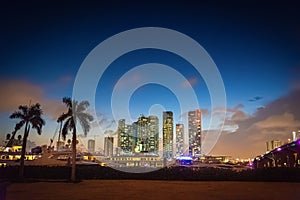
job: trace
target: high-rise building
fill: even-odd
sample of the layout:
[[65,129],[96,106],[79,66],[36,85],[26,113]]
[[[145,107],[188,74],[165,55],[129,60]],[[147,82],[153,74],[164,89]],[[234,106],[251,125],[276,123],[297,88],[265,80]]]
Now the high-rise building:
[[118,131],[117,129],[118,135],[118,147],[120,147],[123,152],[132,152],[133,147],[131,141],[131,136],[129,132],[129,131],[131,127],[127,127],[129,126],[125,124],[125,119],[120,119],[118,123]]
[[157,116],[149,116],[148,121],[149,119],[149,152],[157,153],[158,151],[158,147],[159,131],[159,121]]
[[201,154],[201,134],[202,130],[201,113],[200,109],[196,109],[198,110],[188,112],[188,124],[189,142],[189,154],[192,156],[200,156]]
[[142,115],[143,116],[139,117],[137,122],[133,122],[130,126],[126,124],[124,119],[119,120],[118,127],[118,147],[124,152],[132,153],[135,152],[144,152],[157,153],[158,151],[159,124],[157,116],[151,116],[147,117]]
[[112,157],[113,155],[113,148],[114,138],[112,137],[105,137],[104,140],[104,155],[107,157]]
[[176,156],[180,156],[183,155],[184,151],[184,125],[182,124],[176,124]]
[[281,146],[282,144],[280,140],[274,140],[266,142],[267,148],[267,152],[271,151]]
[[299,139],[300,139],[300,130],[296,131],[298,132],[294,131],[293,130],[292,135],[293,141],[295,141]]
[[167,112],[163,112],[163,154],[164,158],[173,158],[173,113],[170,111],[165,111]]
[[137,126],[136,130],[137,130],[136,136],[137,134],[136,141],[136,151],[142,152],[146,152],[157,153],[158,151],[158,144],[159,128],[158,117],[156,116],[152,116],[146,117],[142,115],[135,124]]
[[88,141],[88,152],[93,153],[95,152],[95,140],[91,139],[89,140]]
[[140,152],[144,152],[148,151],[149,147],[149,130],[148,121],[148,117],[146,117],[142,115],[142,116],[139,117],[137,123],[137,151]]

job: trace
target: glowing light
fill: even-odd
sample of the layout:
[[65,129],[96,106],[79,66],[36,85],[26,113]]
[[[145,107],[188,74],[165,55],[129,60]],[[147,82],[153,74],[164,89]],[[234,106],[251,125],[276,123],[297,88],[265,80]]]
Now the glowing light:
[[277,151],[281,151],[283,149],[279,147],[278,149],[277,147]]
[[181,156],[176,158],[178,160],[192,160],[192,158],[188,156]]

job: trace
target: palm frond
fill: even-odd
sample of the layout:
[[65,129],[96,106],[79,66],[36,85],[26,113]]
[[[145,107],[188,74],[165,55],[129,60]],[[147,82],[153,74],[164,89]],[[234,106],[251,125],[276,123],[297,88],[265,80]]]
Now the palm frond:
[[41,118],[38,116],[33,117],[30,121],[30,122],[32,126],[32,128],[36,129],[38,134],[40,135],[42,130],[43,125],[45,125],[45,121]]
[[28,112],[28,116],[41,116],[43,113],[41,107],[40,109],[40,104],[38,103],[35,104],[30,106]]
[[72,101],[70,97],[65,97],[63,98],[63,102],[68,108],[72,108]]
[[68,136],[69,130],[71,131],[73,127],[72,128],[72,124],[71,121],[72,123],[72,118],[68,118],[65,122],[62,129],[62,134],[63,140],[67,140],[66,139],[67,134]]
[[90,129],[90,125],[88,121],[86,121],[88,120],[84,118],[84,119],[79,120],[79,122],[83,130],[84,134],[84,136],[87,136],[87,132],[88,133]]
[[85,137],[86,136],[90,129],[90,122],[93,121],[93,116],[87,113],[80,112],[82,113],[77,113],[77,117],[80,124],[84,132]]
[[78,113],[77,116],[79,119],[86,119],[91,122],[92,121],[94,120],[93,116],[88,113],[84,112],[80,112],[82,113]]
[[16,132],[21,129],[23,125],[24,125],[26,121],[24,120],[22,120],[16,124],[14,130],[14,132]]
[[12,119],[25,119],[25,115],[23,113],[19,111],[16,111],[10,115],[9,118]]
[[80,113],[87,110],[87,107],[90,105],[88,101],[81,101],[78,105],[76,111],[78,113]]
[[57,120],[58,123],[62,122],[67,119],[67,118],[72,117],[72,113],[71,115],[69,111],[68,113],[64,113],[59,116]]
[[28,108],[29,110],[28,106],[24,105],[20,105],[18,109],[21,110],[24,115],[27,116],[28,112]]

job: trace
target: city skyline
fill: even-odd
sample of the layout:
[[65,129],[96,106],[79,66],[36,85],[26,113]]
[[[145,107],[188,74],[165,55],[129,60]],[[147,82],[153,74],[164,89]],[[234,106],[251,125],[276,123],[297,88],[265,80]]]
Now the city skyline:
[[[48,2],[46,6],[31,2],[16,4],[5,2],[0,9],[0,18],[2,26],[0,70],[0,90],[2,95],[0,102],[0,141],[4,140],[7,134],[13,131],[16,121],[9,119],[9,115],[21,105],[39,102],[44,112],[46,123],[41,136],[33,133],[28,137],[38,145],[48,144],[58,126],[56,118],[66,110],[61,100],[66,96],[72,96],[73,87],[78,70],[86,57],[97,45],[113,35],[135,28],[148,27],[160,27],[175,30],[187,35],[203,46],[217,66],[223,80],[226,93],[226,107],[212,107],[210,94],[204,78],[193,67],[189,62],[175,54],[162,50],[148,49],[136,50],[121,56],[110,65],[99,82],[95,97],[95,110],[101,130],[91,130],[87,139],[91,139],[96,135],[105,135],[106,130],[116,130],[119,117],[114,118],[111,108],[111,98],[113,91],[126,93],[127,85],[139,85],[143,80],[157,75],[154,63],[160,63],[174,69],[184,77],[185,82],[175,78],[171,85],[179,92],[175,94],[169,88],[155,84],[146,84],[136,89],[128,102],[130,117],[125,119],[129,124],[139,119],[141,113],[146,116],[155,115],[159,118],[159,132],[162,132],[163,111],[173,111],[173,125],[174,130],[177,123],[184,123],[184,133],[188,135],[188,111],[199,108],[202,112],[202,134],[205,135],[210,125],[213,131],[221,128],[216,115],[212,116],[217,121],[213,124],[209,123],[212,112],[227,111],[225,123],[220,137],[211,153],[213,155],[229,155],[242,158],[253,157],[265,152],[266,141],[277,140],[286,141],[291,138],[292,131],[300,130],[300,85],[299,78],[300,68],[299,7],[292,3],[247,1],[243,3],[233,2],[237,9],[226,3],[203,2],[199,3],[148,3],[118,2],[114,4],[107,2],[94,2],[89,5],[81,3],[71,5],[65,2]],[[181,110],[180,101],[175,97],[185,94],[190,85],[194,91],[199,103],[199,107],[190,107],[186,110]],[[149,62],[153,70],[145,75],[129,70]],[[171,74],[158,74],[166,79],[173,79]],[[127,103],[119,100],[121,106]],[[123,76],[128,72],[135,72]]]
[[[187,156],[196,157],[204,156],[205,154],[201,153],[202,129],[201,112],[199,108],[193,111],[189,111],[187,128],[188,126],[188,133],[186,136],[183,123],[179,124],[173,121],[173,113],[170,111],[165,111],[161,114],[163,115],[162,127],[158,127],[159,121],[158,117],[153,115],[147,116],[141,115],[135,123],[127,124],[125,119],[118,120],[118,127],[115,133],[117,133],[104,138],[104,147],[103,152],[107,151],[107,138],[113,138],[114,135],[117,139],[116,151],[114,155],[133,155],[137,153],[147,153],[154,154],[168,158],[172,158],[185,155]],[[88,151],[91,153],[89,145],[92,140],[88,140]],[[162,140],[162,144],[159,143],[160,137]],[[161,128],[162,132],[158,131]],[[97,145],[101,148],[101,146]]]

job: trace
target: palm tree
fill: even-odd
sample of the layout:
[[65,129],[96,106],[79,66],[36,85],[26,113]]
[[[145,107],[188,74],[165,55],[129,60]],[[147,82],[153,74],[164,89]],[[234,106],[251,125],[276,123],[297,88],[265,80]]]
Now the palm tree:
[[11,135],[8,142],[7,141],[6,147],[12,147],[14,145],[15,141],[15,136],[18,130],[22,128],[23,124],[21,123],[17,123],[15,126],[14,130]]
[[25,125],[24,134],[23,138],[21,155],[20,164],[20,168],[19,175],[20,179],[24,179],[24,163],[26,151],[26,146],[29,133],[31,128],[36,129],[37,133],[41,136],[42,128],[45,124],[45,122],[41,117],[43,113],[39,103],[35,103],[37,104],[26,106],[28,105],[20,105],[18,109],[20,110],[16,111],[10,115],[11,120],[12,119],[20,119],[20,120],[15,126],[14,134],[13,135]]
[[11,137],[11,134],[8,133],[6,136],[6,140],[9,141]]
[[91,114],[86,113],[87,107],[89,106],[89,102],[87,101],[81,101],[79,104],[78,101],[73,100],[72,102],[71,98],[64,97],[63,99],[63,103],[67,106],[68,110],[67,113],[63,113],[60,117],[59,115],[58,122],[63,122],[62,135],[63,139],[66,140],[66,137],[69,131],[72,131],[72,164],[71,181],[75,182],[76,178],[76,145],[77,129],[76,125],[77,121],[79,122],[83,130],[85,137],[90,130],[90,126],[89,122],[93,121],[93,116],[89,115]]

